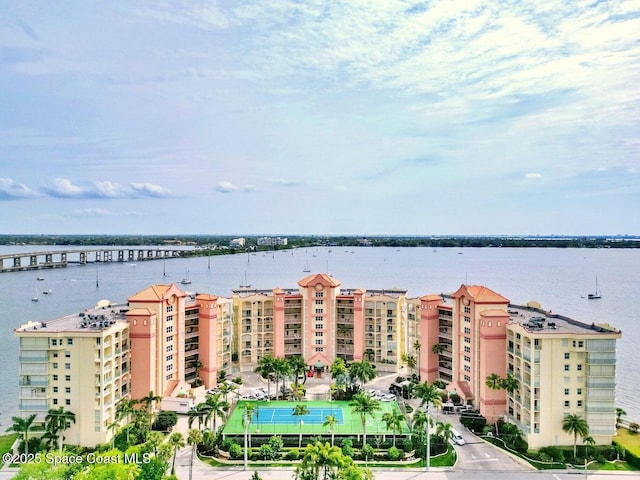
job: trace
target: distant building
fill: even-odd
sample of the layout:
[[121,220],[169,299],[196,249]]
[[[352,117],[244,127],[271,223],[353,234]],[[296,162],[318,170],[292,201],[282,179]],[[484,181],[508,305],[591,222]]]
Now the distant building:
[[230,245],[231,248],[238,247],[244,247],[246,243],[246,239],[241,237],[240,238],[236,238],[231,240],[229,245]]
[[262,237],[257,239],[257,246],[284,246],[288,245],[288,239],[279,237]]

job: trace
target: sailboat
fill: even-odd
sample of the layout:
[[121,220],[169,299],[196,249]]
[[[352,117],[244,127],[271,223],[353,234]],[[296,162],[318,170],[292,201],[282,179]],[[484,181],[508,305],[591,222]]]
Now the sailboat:
[[596,299],[600,299],[601,297],[601,293],[598,286],[597,276],[596,279],[595,291],[594,293],[590,293],[587,295],[587,299],[591,300]]
[[245,270],[244,275],[244,279],[242,283],[240,284],[240,288],[250,288],[251,286],[252,285],[248,283],[247,278],[247,274]]
[[311,271],[309,266],[308,259],[306,251],[305,250],[306,262],[305,260],[305,265],[303,271],[304,272],[306,273]]
[[186,275],[180,282],[180,283],[185,285],[187,284],[191,284],[191,280],[189,278],[189,270],[187,270]]
[[35,295],[30,299],[34,302],[38,302],[39,298],[38,299],[37,286],[35,289]]

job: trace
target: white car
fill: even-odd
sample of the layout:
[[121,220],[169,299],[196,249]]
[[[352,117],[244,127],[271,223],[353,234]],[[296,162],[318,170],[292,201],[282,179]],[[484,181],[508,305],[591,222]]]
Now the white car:
[[396,396],[392,394],[385,394],[380,397],[380,399],[381,401],[386,402],[394,401],[396,400]]

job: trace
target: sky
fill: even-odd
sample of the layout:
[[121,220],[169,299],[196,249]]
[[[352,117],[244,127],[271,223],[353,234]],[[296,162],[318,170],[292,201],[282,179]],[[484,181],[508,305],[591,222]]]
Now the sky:
[[8,0],[0,3],[0,234],[167,234],[522,235],[539,234],[593,235],[640,234],[640,1],[389,1],[377,0],[145,1],[125,2]]

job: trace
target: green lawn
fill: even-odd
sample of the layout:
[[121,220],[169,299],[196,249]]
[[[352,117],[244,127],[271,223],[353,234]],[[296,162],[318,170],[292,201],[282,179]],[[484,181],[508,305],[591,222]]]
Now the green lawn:
[[628,429],[622,428],[617,428],[617,436],[613,440],[617,443],[625,448],[629,451],[640,457],[640,434],[630,432]]
[[0,456],[9,451],[10,451],[18,435],[16,434],[10,434],[8,435],[0,435]]
[[[348,401],[306,401],[302,402],[284,401],[239,401],[224,427],[223,435],[240,435],[244,433],[242,422],[245,405],[252,405],[259,410],[264,407],[266,414],[270,408],[283,408],[292,413],[296,405],[303,404],[309,408],[323,408],[326,414],[337,414],[340,409],[344,422],[334,426],[334,435],[359,435],[363,433],[363,429],[360,416],[351,412],[351,408]],[[250,426],[250,434],[273,435],[299,435],[300,431],[305,435],[322,435],[326,436],[330,434],[329,428],[324,426],[320,423],[308,423],[299,424],[299,419],[292,416],[291,423],[272,423],[268,414],[261,417],[259,413]],[[385,423],[381,419],[382,415],[387,412],[401,413],[396,402],[380,402],[381,410],[376,412],[375,419],[368,417],[366,429],[367,436],[386,435],[391,436],[392,432],[387,430]],[[401,430],[395,433],[399,435],[411,433],[405,421]]]

